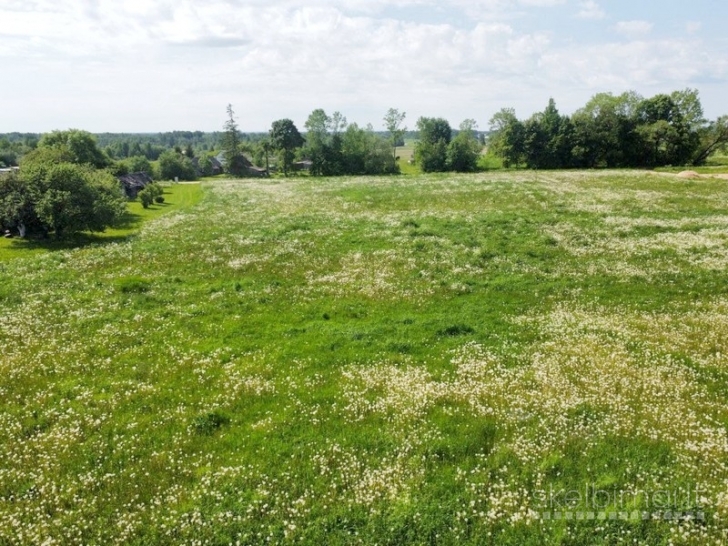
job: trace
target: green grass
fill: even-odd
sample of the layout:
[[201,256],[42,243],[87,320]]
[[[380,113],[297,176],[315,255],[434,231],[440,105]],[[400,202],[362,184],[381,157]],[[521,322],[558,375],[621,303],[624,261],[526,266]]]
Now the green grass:
[[692,171],[702,175],[728,174],[728,165],[719,164],[717,165],[689,166],[667,167],[660,167],[653,169],[657,172],[670,173],[679,173],[685,171]]
[[728,173],[728,156],[718,154],[714,154],[708,158],[704,165],[696,167],[692,166],[672,166],[655,168],[655,171],[660,172],[678,173],[687,170],[694,171],[700,174],[707,175],[724,174]]
[[706,164],[708,166],[724,166],[722,167],[728,166],[728,154],[727,156],[724,151],[723,153],[718,153],[714,154],[707,159]]
[[414,175],[421,174],[421,170],[419,166],[411,162],[414,156],[415,141],[406,141],[404,146],[398,147],[396,153],[399,158],[398,163],[401,173],[407,175]]
[[131,235],[135,234],[143,224],[164,214],[174,211],[178,211],[192,206],[200,200],[202,193],[200,184],[175,184],[164,187],[165,202],[161,204],[153,204],[148,209],[144,209],[138,199],[127,204],[127,212],[120,226],[108,229],[101,233],[81,233],[60,241],[52,239],[45,240],[32,238],[24,239],[15,238],[11,239],[0,238],[0,261],[56,250],[77,248],[89,245],[123,241]]
[[483,153],[480,157],[478,163],[478,168],[481,170],[490,170],[503,169],[503,163],[502,159],[494,155],[487,153]]
[[[0,267],[0,544],[254,544],[695,544],[725,541],[728,413],[728,180],[680,180],[673,176],[629,171],[559,172],[499,171],[479,174],[315,179],[218,180],[198,186],[173,186],[169,207],[137,212],[139,221],[119,238],[73,248],[14,249]],[[704,521],[679,523],[656,518],[666,511],[704,514]],[[573,511],[574,520],[539,519]],[[631,518],[634,511],[647,512],[655,519]]]

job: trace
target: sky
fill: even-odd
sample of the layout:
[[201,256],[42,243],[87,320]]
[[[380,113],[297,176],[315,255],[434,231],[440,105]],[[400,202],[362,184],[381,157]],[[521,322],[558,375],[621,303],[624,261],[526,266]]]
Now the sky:
[[390,107],[407,113],[405,124],[413,129],[419,116],[446,118],[455,128],[463,119],[475,119],[480,129],[487,129],[490,117],[503,107],[513,107],[521,119],[543,110],[552,97],[561,113],[571,114],[597,93],[633,90],[646,97],[686,88],[698,88],[707,118],[728,114],[728,1],[717,0],[338,0],[0,0],[0,132],[38,132],[74,128],[95,132],[151,132],[175,130],[222,131],[228,103],[233,106],[241,132],[267,131],[275,119],[290,118],[301,129],[312,110],[339,111],[351,122],[383,130],[383,117]]

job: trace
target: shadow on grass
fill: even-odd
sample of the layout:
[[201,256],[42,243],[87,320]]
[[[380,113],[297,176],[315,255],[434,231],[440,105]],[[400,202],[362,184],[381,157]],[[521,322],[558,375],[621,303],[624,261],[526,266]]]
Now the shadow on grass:
[[112,229],[117,230],[131,230],[140,227],[143,220],[143,218],[141,215],[128,211],[126,211],[120,222]]
[[48,251],[67,250],[93,245],[114,243],[126,241],[142,224],[144,219],[142,215],[137,214],[127,211],[117,225],[105,232],[95,233],[83,232],[70,234],[58,239],[52,235],[45,237],[35,235],[24,239],[14,238],[10,240],[9,249],[21,251],[28,250],[44,250]]
[[14,251],[35,250],[44,250],[48,251],[76,249],[91,245],[105,244],[118,242],[122,242],[128,239],[128,235],[106,235],[87,233],[78,233],[59,239],[53,237],[43,238],[13,239],[9,248]]

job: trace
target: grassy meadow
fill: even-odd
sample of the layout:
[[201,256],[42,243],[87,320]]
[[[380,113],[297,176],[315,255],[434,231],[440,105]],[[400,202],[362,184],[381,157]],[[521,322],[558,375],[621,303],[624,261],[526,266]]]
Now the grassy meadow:
[[728,179],[683,179],[665,172],[501,172],[467,175],[424,175],[377,178],[231,180],[171,188],[169,210],[150,211],[126,232],[74,248],[0,249],[0,545],[446,544],[580,545],[591,544],[707,545],[728,543]]

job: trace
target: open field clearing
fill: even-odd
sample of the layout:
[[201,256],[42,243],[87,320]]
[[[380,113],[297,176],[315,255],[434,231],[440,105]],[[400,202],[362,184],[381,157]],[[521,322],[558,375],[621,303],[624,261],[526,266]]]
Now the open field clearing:
[[716,545],[728,543],[728,180],[630,172],[523,172],[371,178],[218,181],[204,185],[201,201],[146,221],[137,236],[85,247],[2,257],[0,278],[0,545],[215,544],[585,544]]

